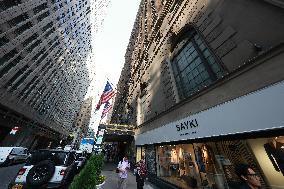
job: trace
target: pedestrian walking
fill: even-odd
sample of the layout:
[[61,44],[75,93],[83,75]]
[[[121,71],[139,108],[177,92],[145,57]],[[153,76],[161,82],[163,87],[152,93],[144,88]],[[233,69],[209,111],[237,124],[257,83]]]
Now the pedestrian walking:
[[129,164],[127,156],[124,156],[123,160],[119,162],[118,166],[117,167],[118,177],[119,175],[117,189],[126,189],[127,179],[128,176],[127,173],[130,168],[130,162]]
[[235,168],[235,172],[238,177],[239,175],[239,177],[241,181],[240,189],[259,189],[261,186],[260,177],[255,172],[252,168],[252,167],[247,164],[238,164]]
[[144,157],[142,157],[142,158],[136,165],[136,171],[135,176],[136,174],[137,189],[143,189],[144,184],[147,174],[146,166]]

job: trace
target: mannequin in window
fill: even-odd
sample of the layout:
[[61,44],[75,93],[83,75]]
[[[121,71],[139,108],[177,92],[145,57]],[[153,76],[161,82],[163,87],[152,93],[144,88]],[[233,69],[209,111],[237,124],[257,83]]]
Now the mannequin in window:
[[284,177],[284,143],[279,142],[274,139],[269,142],[265,144],[264,145],[265,150],[269,158],[273,165],[273,166],[277,172],[281,172],[283,175]]
[[195,151],[196,162],[199,168],[199,171],[205,173],[206,173],[205,166],[204,161],[203,163],[203,158],[201,150],[202,149],[198,146],[197,146],[194,151]]
[[177,164],[178,162],[178,156],[176,150],[177,149],[172,149],[171,152],[171,163],[173,164]]

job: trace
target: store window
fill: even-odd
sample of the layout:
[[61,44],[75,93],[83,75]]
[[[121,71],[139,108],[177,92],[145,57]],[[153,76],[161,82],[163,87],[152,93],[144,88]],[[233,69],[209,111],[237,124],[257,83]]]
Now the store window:
[[[263,188],[271,186],[271,184],[278,186],[284,186],[283,166],[284,142],[284,137],[277,137],[276,143],[271,139],[258,139],[240,140],[224,141],[200,143],[158,146],[157,149],[156,161],[157,165],[157,176],[165,181],[184,189],[193,188],[205,188],[209,189],[213,188],[224,189],[230,189],[239,188],[240,184],[240,180],[234,171],[236,164],[243,163],[249,164],[258,175]],[[272,183],[270,184],[265,182],[265,178]],[[273,178],[277,176],[277,180]]]
[[279,136],[275,137],[265,138],[252,139],[248,139],[247,142],[248,145],[254,154],[255,157],[259,164],[264,176],[268,182],[269,187],[274,188],[283,188],[284,186],[284,136]]
[[185,99],[195,93],[207,86],[211,85],[215,81],[220,78],[221,78],[224,73],[223,69],[217,61],[205,43],[202,37],[191,27],[190,31],[185,34],[175,46],[175,49],[173,49],[174,55],[172,62],[172,66],[175,79],[177,84],[177,88],[181,99]]
[[145,147],[138,146],[136,149],[136,162],[138,162],[144,157],[145,159]]
[[157,150],[157,176],[166,181],[178,186],[182,188],[190,188],[188,187],[195,188],[201,185],[201,181],[199,175],[199,171],[196,162],[193,145],[191,144],[183,144],[179,145],[173,145],[159,146]]

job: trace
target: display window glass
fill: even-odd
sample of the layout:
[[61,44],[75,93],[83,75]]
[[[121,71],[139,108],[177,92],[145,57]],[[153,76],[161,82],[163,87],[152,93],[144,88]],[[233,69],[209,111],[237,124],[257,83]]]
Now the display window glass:
[[201,182],[198,168],[196,164],[196,160],[194,152],[193,144],[182,144],[180,145],[173,145],[157,146],[157,161],[158,159],[157,168],[157,176],[165,180],[181,187],[186,188],[190,187],[194,188],[201,185]]
[[262,138],[255,139],[237,140],[187,144],[169,145],[164,145],[156,146],[157,175],[159,178],[171,183],[182,188],[186,188],[227,189],[227,188],[231,189],[239,188],[240,184],[240,180],[234,171],[236,164],[243,163],[250,165],[259,177],[262,187],[265,188],[275,186],[282,188],[284,185],[284,165],[283,161],[284,155],[284,137],[280,137]]
[[145,157],[145,147],[141,146],[137,147],[136,148],[136,162],[138,162],[143,158],[141,157]]
[[247,142],[248,145],[253,152],[257,161],[258,161],[263,174],[265,176],[267,183],[268,186],[272,188],[284,188],[284,136],[277,136],[279,137],[264,138],[252,139],[248,139]]

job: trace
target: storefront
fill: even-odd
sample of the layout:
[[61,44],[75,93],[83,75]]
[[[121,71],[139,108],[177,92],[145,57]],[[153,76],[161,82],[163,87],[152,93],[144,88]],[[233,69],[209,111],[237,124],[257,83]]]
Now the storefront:
[[234,172],[235,165],[239,163],[246,163],[252,166],[257,174],[260,176],[263,188],[273,188],[277,189],[284,188],[284,83],[281,82],[274,85],[228,102],[191,116],[168,124],[148,132],[136,136],[137,153],[144,148],[149,173],[156,183],[168,184],[166,188],[191,188],[215,188],[222,189],[233,188],[238,188],[239,179]]
[[239,180],[234,171],[234,165],[241,163],[246,163],[251,165],[260,177],[263,187],[279,188],[284,187],[284,171],[283,167],[284,153],[284,136],[277,137],[239,140],[232,140],[213,142],[195,143],[189,144],[167,145],[156,146],[157,177],[182,188],[194,188],[198,187],[223,189],[228,188],[237,188]]
[[136,148],[136,162],[138,162],[143,158],[145,158],[145,147],[141,146],[143,147],[139,146],[137,147]]

